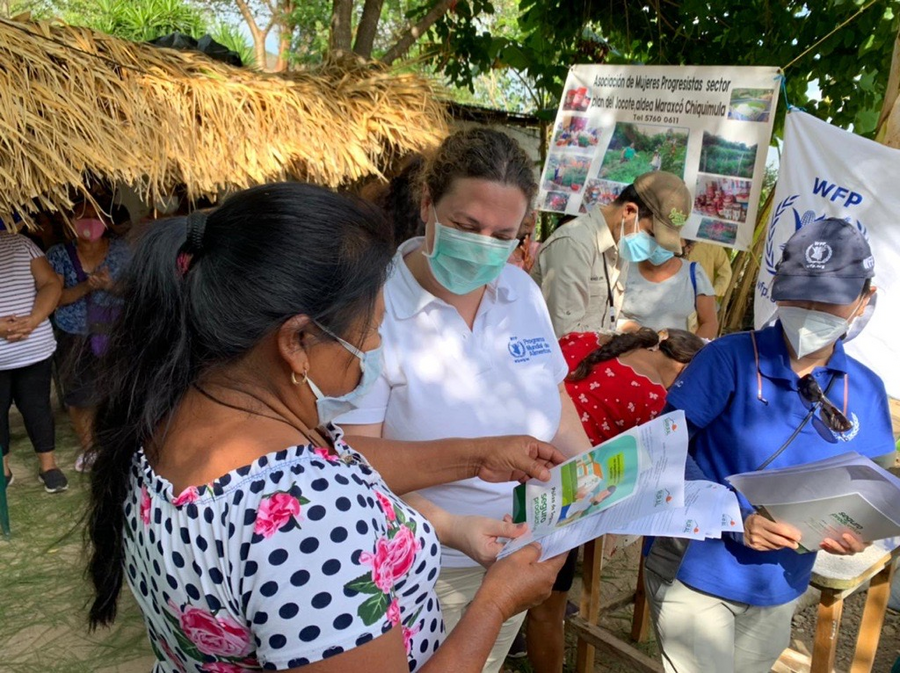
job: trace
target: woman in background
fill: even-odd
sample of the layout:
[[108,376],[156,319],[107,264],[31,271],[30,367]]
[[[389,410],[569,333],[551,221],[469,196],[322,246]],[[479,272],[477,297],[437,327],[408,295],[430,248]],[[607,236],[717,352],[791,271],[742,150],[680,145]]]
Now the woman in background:
[[52,358],[56,344],[48,318],[59,300],[62,285],[37,245],[25,236],[8,232],[0,221],[0,334],[0,439],[6,487],[12,483],[13,477],[9,464],[10,437],[9,410],[13,401],[23,418],[26,430],[40,463],[38,476],[47,492],[54,493],[66,490],[69,483],[55,461],[55,427],[50,401]]
[[89,200],[78,206],[77,217],[73,223],[75,238],[68,243],[56,245],[47,252],[47,259],[64,285],[54,319],[59,341],[60,371],[63,382],[64,399],[82,451],[76,459],[75,470],[81,472],[91,467],[90,451],[93,444],[92,425],[97,397],[96,382],[98,362],[106,347],[109,329],[121,307],[121,301],[113,292],[113,286],[126,267],[130,254],[124,240],[110,236],[104,219]]

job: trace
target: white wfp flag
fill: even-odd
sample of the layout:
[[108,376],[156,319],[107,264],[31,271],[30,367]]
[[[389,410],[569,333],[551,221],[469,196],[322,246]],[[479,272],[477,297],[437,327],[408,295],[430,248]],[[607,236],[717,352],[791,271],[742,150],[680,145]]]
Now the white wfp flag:
[[800,227],[816,219],[836,217],[855,223],[868,239],[875,258],[875,276],[873,284],[878,287],[877,309],[860,335],[847,343],[847,352],[874,370],[883,380],[889,396],[900,399],[900,251],[900,151],[849,133],[802,112],[794,111],[787,115],[781,165],[755,296],[755,326],[760,328],[772,319],[776,307],[770,296],[771,282],[785,242]]

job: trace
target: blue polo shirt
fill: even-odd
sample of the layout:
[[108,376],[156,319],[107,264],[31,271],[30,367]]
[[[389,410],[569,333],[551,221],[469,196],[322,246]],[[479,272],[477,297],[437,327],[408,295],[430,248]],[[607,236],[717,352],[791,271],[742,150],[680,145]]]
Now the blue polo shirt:
[[[798,393],[798,376],[790,369],[790,360],[780,323],[755,333],[762,377],[762,395],[768,405],[758,399],[757,373],[750,333],[740,333],[722,337],[702,349],[668,392],[667,406],[682,409],[694,429],[689,452],[709,479],[724,484],[727,476],[756,469],[788,439],[811,408]],[[761,552],[750,549],[733,537],[719,540],[691,541],[677,578],[688,586],[722,598],[758,606],[778,605],[794,600],[806,590],[816,554],[799,554],[789,549]],[[829,430],[829,440],[824,439],[810,421],[788,447],[768,466],[773,469],[815,461],[851,451],[873,458],[893,452],[894,447],[887,396],[882,381],[875,373],[847,355],[839,341],[826,366],[814,369],[813,375],[823,390],[835,379],[828,396],[838,409],[844,409],[844,375],[848,374],[847,415],[854,427],[840,435]],[[750,512],[749,503],[739,495],[743,510]]]

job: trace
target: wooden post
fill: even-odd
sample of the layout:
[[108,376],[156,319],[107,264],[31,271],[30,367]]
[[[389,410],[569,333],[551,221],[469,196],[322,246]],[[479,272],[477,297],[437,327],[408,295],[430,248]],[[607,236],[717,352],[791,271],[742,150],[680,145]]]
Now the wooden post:
[[[570,618],[569,623],[570,627],[579,639],[579,643],[586,641],[610,656],[614,659],[627,662],[627,668],[618,670],[626,670],[630,673],[664,673],[663,666],[657,661],[649,657],[634,647],[610,634],[601,628],[587,623],[585,619],[575,616]],[[576,669],[581,673],[582,669]]]
[[810,673],[832,673],[835,657],[843,605],[843,592],[831,589],[823,589],[818,612],[817,623]]
[[644,563],[645,559],[642,555],[639,566],[637,584],[635,592],[634,605],[634,611],[632,623],[631,638],[637,642],[645,642],[648,634],[649,616],[649,605],[647,601],[644,586]]
[[[580,605],[580,616],[590,625],[597,625],[599,621],[600,597],[600,590],[603,562],[603,536],[584,545],[584,553],[582,573],[583,587]],[[593,673],[595,648],[579,636],[577,647],[576,673]]]
[[890,594],[894,563],[891,559],[885,567],[871,580],[858,634],[854,657],[849,673],[871,673],[880,637],[887,605]]

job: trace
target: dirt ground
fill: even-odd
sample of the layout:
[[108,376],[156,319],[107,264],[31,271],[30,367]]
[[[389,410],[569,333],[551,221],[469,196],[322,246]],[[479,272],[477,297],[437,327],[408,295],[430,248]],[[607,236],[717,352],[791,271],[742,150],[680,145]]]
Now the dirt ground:
[[[12,538],[0,540],[0,673],[148,673],[154,662],[139,613],[129,591],[123,592],[117,622],[112,629],[88,633],[84,616],[89,593],[83,574],[82,521],[86,499],[87,480],[73,470],[76,442],[65,415],[57,414],[58,460],[71,481],[67,493],[48,495],[37,479],[37,462],[22,428],[20,417],[13,410],[12,469],[17,480],[8,491]],[[616,554],[604,567],[603,598],[609,599],[635,586],[639,546],[633,545]],[[846,671],[853,652],[853,636],[862,612],[864,594],[851,597],[845,603],[841,637],[837,658],[837,671]],[[887,673],[900,651],[900,616],[888,614],[873,673]],[[793,647],[801,651],[811,651],[815,608],[800,611],[794,618]],[[628,607],[603,617],[602,625],[621,638],[628,638],[632,609]],[[598,654],[596,672],[629,673],[628,666]],[[529,673],[531,669],[526,660],[508,661],[509,669]],[[658,656],[652,639],[637,646],[651,657]],[[570,639],[566,670],[574,671],[574,643]],[[577,578],[571,599],[577,602],[581,587]]]

